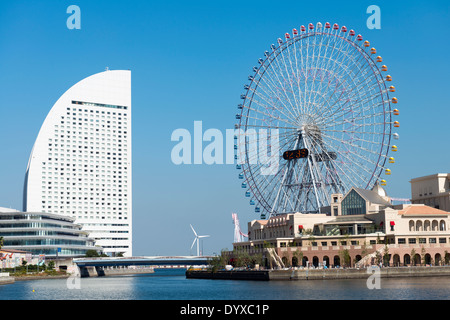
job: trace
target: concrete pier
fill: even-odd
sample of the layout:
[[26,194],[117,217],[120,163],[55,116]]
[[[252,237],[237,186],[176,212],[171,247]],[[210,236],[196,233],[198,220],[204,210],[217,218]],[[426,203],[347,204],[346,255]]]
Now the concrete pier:
[[10,284],[15,282],[15,279],[8,274],[10,273],[0,273],[0,285],[6,284]]
[[[186,278],[197,279],[219,279],[242,280],[308,280],[331,279],[367,279],[372,273],[365,268],[357,269],[346,269],[335,268],[331,269],[297,269],[275,270],[263,270],[221,271],[213,272],[209,271],[191,270],[186,271]],[[450,266],[435,267],[425,267],[419,266],[417,267],[384,267],[379,269],[381,278],[410,277],[420,277],[443,276],[450,277]]]

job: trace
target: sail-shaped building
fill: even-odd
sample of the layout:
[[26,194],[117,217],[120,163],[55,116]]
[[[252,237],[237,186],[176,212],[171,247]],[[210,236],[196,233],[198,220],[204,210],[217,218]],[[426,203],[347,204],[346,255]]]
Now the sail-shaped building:
[[105,253],[114,256],[120,253],[126,256],[132,256],[132,187],[131,92],[131,70],[108,70],[83,79],[74,85],[62,95],[50,110],[39,132],[30,156],[25,178],[23,206],[24,212],[39,212],[70,216],[96,241],[96,245],[103,247]]

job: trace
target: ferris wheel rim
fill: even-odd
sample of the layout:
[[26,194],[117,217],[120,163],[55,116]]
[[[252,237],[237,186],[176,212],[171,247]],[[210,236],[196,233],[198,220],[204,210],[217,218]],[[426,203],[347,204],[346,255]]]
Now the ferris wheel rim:
[[[292,45],[304,39],[319,35],[333,36],[340,39],[353,47],[365,60],[370,67],[374,78],[379,88],[377,95],[380,93],[382,98],[386,93],[387,100],[382,100],[383,115],[390,118],[388,123],[385,119],[383,124],[382,136],[378,158],[371,175],[365,187],[366,188],[370,186],[372,182],[376,183],[379,179],[387,160],[389,152],[389,147],[391,142],[392,128],[390,124],[392,121],[391,107],[389,93],[386,86],[386,82],[383,80],[382,73],[369,54],[354,41],[346,37],[342,37],[339,33],[334,34],[331,32],[322,32],[314,31],[292,37],[281,43],[267,55],[260,67],[255,70],[255,76],[250,79],[250,83],[244,96],[243,106],[248,100],[247,114],[250,113],[255,94],[258,87],[268,69],[266,63],[272,55],[279,56]],[[263,196],[263,191],[260,191],[260,186],[256,183],[257,179],[251,170],[243,170],[246,182],[254,181],[255,183],[247,183],[249,188],[252,192],[260,205],[270,208],[270,204],[266,202]],[[242,108],[238,128],[248,128],[250,125],[250,117],[245,117],[245,124],[243,115],[245,108]],[[255,85],[253,92],[249,95],[253,82]],[[273,128],[272,124],[260,127]],[[283,170],[279,170],[273,179],[279,174]],[[272,59],[268,65],[270,65],[276,59]],[[250,164],[247,164],[248,169],[250,169]],[[282,121],[279,117],[276,121]],[[263,68],[262,74],[259,72]],[[244,151],[247,157],[249,155]],[[258,77],[256,81],[256,74]],[[289,129],[295,129],[294,127]]]

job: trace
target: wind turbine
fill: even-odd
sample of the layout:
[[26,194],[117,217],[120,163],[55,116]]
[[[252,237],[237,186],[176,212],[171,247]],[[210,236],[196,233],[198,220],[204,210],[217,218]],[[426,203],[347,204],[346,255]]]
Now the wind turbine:
[[192,225],[190,225],[193,232],[194,232],[195,236],[195,238],[191,246],[191,251],[196,241],[197,243],[197,256],[200,256],[199,249],[199,242],[200,238],[210,237],[208,236],[210,235],[200,235],[202,236],[197,235],[197,234]]

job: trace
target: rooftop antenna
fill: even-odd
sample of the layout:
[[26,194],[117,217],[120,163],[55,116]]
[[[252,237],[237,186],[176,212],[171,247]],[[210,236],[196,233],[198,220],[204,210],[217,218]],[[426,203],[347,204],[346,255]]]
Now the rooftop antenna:
[[197,256],[200,256],[199,246],[199,242],[200,238],[210,237],[208,236],[210,235],[200,235],[202,236],[197,235],[197,234],[192,225],[190,225],[193,232],[194,232],[195,236],[195,238],[191,246],[191,251],[193,246],[194,246],[195,242],[197,242]]
[[109,71],[109,67],[107,67],[106,66],[105,71]]

